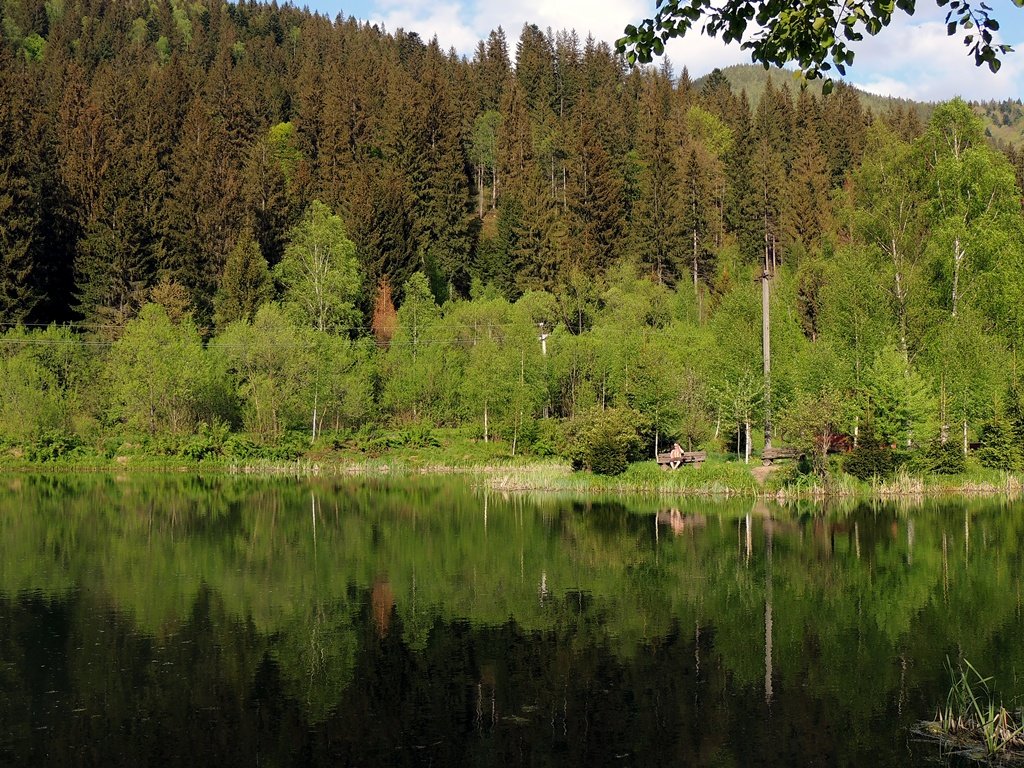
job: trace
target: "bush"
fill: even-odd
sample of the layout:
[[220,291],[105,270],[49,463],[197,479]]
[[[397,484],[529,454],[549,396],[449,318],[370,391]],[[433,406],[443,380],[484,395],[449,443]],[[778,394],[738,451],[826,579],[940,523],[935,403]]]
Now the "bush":
[[81,440],[75,435],[70,435],[60,432],[45,432],[38,440],[25,447],[25,458],[34,462],[51,462],[74,457],[85,452]]
[[342,428],[338,430],[326,430],[319,433],[313,447],[319,450],[324,450],[334,451],[346,449],[353,438],[353,432],[349,429]]
[[363,449],[372,455],[377,455],[394,449],[405,448],[415,449],[441,446],[441,442],[434,432],[432,425],[425,423],[418,423],[403,429],[390,431],[377,434],[365,442]]
[[903,456],[895,451],[891,447],[869,438],[862,441],[844,459],[842,467],[845,472],[861,480],[869,480],[874,477],[885,478],[892,476],[899,469],[903,462]]
[[643,445],[638,425],[642,423],[640,415],[628,408],[612,408],[603,410],[596,410],[580,417],[569,426],[569,445],[567,458],[571,459],[574,469],[588,469],[596,474],[617,475],[625,471],[631,461],[639,460]]
[[257,459],[261,457],[261,450],[260,446],[246,436],[238,434],[231,434],[225,440],[222,447],[222,452],[225,457],[237,460],[244,460]]
[[184,441],[179,448],[179,455],[194,461],[199,461],[212,456],[220,456],[224,454],[224,445],[229,435],[229,429],[227,425],[221,422],[215,422],[212,426],[205,423],[200,424],[196,434]]
[[550,457],[558,454],[559,432],[558,422],[553,419],[536,420],[536,430],[529,445],[529,451],[532,455],[540,457]]
[[272,445],[262,446],[259,452],[262,458],[275,461],[290,461],[300,457],[309,445],[309,438],[306,433],[294,430],[288,430]]

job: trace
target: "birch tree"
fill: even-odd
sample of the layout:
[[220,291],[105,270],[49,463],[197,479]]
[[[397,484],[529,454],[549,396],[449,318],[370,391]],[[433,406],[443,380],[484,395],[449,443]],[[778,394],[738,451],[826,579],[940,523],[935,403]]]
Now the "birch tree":
[[348,237],[342,220],[320,201],[314,200],[299,224],[291,230],[289,241],[282,260],[275,270],[275,275],[283,290],[284,303],[295,310],[303,322],[321,332],[342,330],[351,325],[357,316],[354,305],[361,284],[355,245]]

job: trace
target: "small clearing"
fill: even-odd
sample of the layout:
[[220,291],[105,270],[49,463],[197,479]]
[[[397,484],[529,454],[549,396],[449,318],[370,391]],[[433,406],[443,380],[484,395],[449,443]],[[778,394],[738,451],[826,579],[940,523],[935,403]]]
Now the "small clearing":
[[750,469],[751,473],[759,485],[764,485],[767,478],[771,473],[782,468],[778,465],[773,464],[766,466],[755,466]]

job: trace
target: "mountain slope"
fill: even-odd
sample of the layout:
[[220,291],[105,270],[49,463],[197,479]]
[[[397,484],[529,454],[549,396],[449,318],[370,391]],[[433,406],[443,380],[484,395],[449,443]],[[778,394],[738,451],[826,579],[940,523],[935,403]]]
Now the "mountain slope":
[[[766,70],[762,66],[745,64],[726,67],[720,70],[729,81],[734,91],[745,90],[754,109],[770,79],[777,86],[787,85],[794,93],[803,86],[809,89],[820,98],[822,91],[821,81],[807,81],[800,79],[796,73],[777,68]],[[997,143],[1024,145],[1024,106],[1017,100],[970,102],[976,114],[984,121],[987,135]],[[915,109],[923,122],[927,121],[934,107],[933,103],[877,95],[855,87],[863,105],[877,115],[894,108],[905,109],[909,107]],[[698,87],[704,78],[696,80]]]

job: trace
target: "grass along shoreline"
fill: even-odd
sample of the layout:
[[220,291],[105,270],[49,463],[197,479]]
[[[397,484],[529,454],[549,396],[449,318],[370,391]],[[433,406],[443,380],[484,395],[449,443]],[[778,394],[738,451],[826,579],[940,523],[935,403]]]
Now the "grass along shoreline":
[[652,460],[632,463],[622,475],[608,476],[573,470],[566,462],[555,458],[512,457],[498,453],[469,452],[436,447],[420,450],[402,449],[371,456],[355,452],[319,452],[288,460],[209,458],[195,460],[182,457],[143,454],[69,457],[50,461],[32,461],[8,454],[0,457],[0,471],[23,473],[122,473],[190,473],[282,477],[358,477],[375,478],[456,475],[467,477],[476,485],[499,491],[775,499],[779,500],[843,498],[905,498],[948,495],[979,496],[1017,496],[1024,487],[1021,475],[969,465],[966,472],[956,475],[913,475],[902,471],[891,478],[862,481],[840,471],[821,477],[800,473],[792,461],[765,470],[755,463],[748,464],[714,455],[700,468],[688,467],[663,472]]

